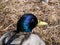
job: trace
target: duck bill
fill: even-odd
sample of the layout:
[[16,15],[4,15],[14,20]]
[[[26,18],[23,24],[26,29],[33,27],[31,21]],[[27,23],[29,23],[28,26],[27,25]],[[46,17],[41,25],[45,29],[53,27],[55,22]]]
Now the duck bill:
[[38,24],[36,25],[40,26],[47,25],[49,24],[47,22],[39,21],[38,19]]

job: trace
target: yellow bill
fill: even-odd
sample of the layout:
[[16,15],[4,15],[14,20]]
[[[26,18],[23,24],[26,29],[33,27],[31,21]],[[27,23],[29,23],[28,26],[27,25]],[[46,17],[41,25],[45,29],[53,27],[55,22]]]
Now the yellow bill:
[[38,19],[38,24],[37,25],[39,26],[44,25],[48,25],[48,23],[47,22],[39,21]]

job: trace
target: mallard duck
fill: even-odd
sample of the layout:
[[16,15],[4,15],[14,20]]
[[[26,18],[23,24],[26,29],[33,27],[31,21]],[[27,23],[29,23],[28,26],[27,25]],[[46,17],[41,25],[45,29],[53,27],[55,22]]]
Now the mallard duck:
[[35,17],[37,16],[32,15],[34,14],[28,13],[26,14],[25,14],[18,20],[17,25],[17,30],[10,31],[1,36],[0,41],[0,45],[45,45],[45,43],[37,34],[32,32],[33,28],[35,28],[38,24],[38,26],[41,25],[39,26],[43,25],[47,25],[47,23],[45,22],[40,21]]

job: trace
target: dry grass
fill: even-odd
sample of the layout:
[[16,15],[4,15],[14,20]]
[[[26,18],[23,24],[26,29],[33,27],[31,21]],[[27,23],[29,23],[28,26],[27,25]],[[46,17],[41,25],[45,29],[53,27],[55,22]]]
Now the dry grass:
[[12,30],[16,29],[16,24],[19,18],[25,13],[31,13],[35,14],[37,18],[43,21],[46,21],[49,25],[48,26],[44,26],[43,28],[43,26],[39,27],[37,27],[33,30],[38,30],[35,32],[39,33],[40,37],[45,41],[47,45],[60,45],[60,0],[50,0],[48,4],[44,3],[40,3],[39,0],[33,0],[35,1],[31,0],[30,1],[26,0],[28,1],[24,0],[0,0],[0,35],[1,35],[10,30]]

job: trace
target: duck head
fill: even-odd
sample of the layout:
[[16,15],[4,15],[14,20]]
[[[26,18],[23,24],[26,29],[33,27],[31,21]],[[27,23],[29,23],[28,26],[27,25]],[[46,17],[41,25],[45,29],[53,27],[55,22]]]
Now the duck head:
[[25,14],[18,20],[17,25],[17,31],[20,32],[31,32],[33,28],[37,26],[38,24],[38,26],[41,25],[47,25],[47,23],[45,22],[40,21],[36,18],[37,17],[30,13],[27,14]]

